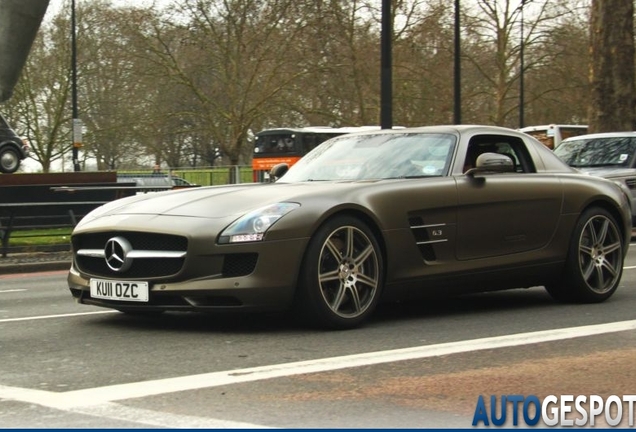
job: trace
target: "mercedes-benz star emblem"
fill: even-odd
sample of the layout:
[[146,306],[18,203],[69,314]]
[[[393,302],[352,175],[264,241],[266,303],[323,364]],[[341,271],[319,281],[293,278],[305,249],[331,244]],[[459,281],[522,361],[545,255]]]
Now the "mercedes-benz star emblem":
[[106,264],[112,270],[116,272],[123,272],[127,270],[132,266],[133,259],[127,256],[132,249],[132,245],[123,237],[118,236],[112,238],[107,241],[104,251]]

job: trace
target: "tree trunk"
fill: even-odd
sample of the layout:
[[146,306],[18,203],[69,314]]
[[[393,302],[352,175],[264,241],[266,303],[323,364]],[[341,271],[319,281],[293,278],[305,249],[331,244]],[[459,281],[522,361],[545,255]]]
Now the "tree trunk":
[[592,0],[590,19],[590,74],[591,94],[588,115],[589,132],[633,131],[636,127],[636,119],[635,115],[636,99],[635,95],[634,38],[633,22],[634,8],[633,0]]

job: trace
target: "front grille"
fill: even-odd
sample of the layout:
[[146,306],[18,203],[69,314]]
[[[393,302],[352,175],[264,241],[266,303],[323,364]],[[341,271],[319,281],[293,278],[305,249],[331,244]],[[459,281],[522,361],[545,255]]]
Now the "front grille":
[[76,256],[76,263],[78,267],[83,273],[95,276],[100,276],[112,278],[145,278],[145,279],[169,276],[178,273],[183,265],[185,258],[176,259],[162,258],[154,258],[136,259],[128,270],[121,272],[113,272],[107,265],[104,258],[100,258],[83,256]]
[[109,268],[104,257],[77,254],[77,251],[89,249],[103,251],[108,240],[115,237],[123,237],[129,242],[133,251],[182,252],[187,252],[187,238],[174,235],[139,232],[104,232],[80,234],[73,236],[72,241],[76,264],[81,273],[99,277],[135,279],[150,279],[164,277],[176,274],[180,271],[185,260],[185,256],[175,257],[161,256],[160,252],[155,257],[150,252],[148,257],[134,259],[131,266],[127,270],[117,272]]
[[86,234],[80,234],[73,236],[72,241],[74,250],[85,249],[103,249],[107,241],[112,238],[118,236],[125,237],[131,244],[133,249],[140,250],[184,251],[187,251],[187,238],[175,235],[140,232],[134,232],[113,231],[109,232],[102,232]]

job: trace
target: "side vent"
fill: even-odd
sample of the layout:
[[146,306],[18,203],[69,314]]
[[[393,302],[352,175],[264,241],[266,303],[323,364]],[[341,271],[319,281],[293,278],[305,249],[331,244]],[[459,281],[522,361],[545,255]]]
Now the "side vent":
[[[444,235],[443,236],[445,224],[425,224],[420,216],[409,217],[409,224],[417,246],[423,259],[428,262],[436,261],[437,259],[433,246],[436,243],[446,242],[447,240]],[[439,231],[438,238],[432,237]]]

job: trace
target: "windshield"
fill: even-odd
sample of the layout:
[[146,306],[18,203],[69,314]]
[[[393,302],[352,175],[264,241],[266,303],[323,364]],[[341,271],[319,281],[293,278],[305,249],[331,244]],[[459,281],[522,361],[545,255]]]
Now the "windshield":
[[283,153],[294,153],[298,150],[295,149],[295,134],[271,134],[269,135],[263,135],[256,138],[254,153],[258,154]]
[[564,142],[555,150],[555,154],[569,165],[575,167],[601,167],[606,166],[631,167],[636,149],[636,137],[605,137],[601,138],[583,139]]
[[411,133],[387,133],[368,135],[347,135],[327,141],[306,155],[281,178],[281,182],[323,181],[334,180],[360,180],[440,176],[448,173],[456,141],[455,137],[449,134]]

